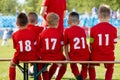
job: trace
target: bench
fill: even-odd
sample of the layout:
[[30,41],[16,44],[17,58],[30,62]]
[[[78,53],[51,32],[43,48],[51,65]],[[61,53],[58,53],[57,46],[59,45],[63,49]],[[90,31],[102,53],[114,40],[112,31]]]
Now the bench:
[[[48,67],[49,63],[66,63],[64,64],[71,63],[84,63],[85,64],[90,63],[88,64],[94,63],[98,63],[102,64],[107,63],[111,64],[112,63],[116,64],[120,64],[120,61],[40,61],[36,60],[38,61],[21,61],[22,64],[23,62],[23,68],[21,65],[17,65],[19,69],[23,72],[23,77],[24,75],[23,80],[28,80],[28,65],[29,63],[33,63],[34,65],[34,80],[39,80],[36,78],[40,75],[39,74],[43,73],[41,72],[43,71]],[[43,68],[42,70],[41,68],[41,70],[37,72],[37,64],[40,63],[45,63],[46,64]],[[11,58],[0,58],[0,62],[11,61]]]

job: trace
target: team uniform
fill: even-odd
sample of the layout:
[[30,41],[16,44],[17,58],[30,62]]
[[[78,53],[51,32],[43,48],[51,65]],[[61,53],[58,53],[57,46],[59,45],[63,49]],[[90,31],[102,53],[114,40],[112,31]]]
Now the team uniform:
[[40,42],[41,54],[42,60],[65,60],[65,58],[62,52],[63,41],[63,37],[58,31],[56,28],[48,28],[48,29],[41,33],[39,39],[40,37]]
[[[63,26],[64,12],[66,9],[66,0],[43,0],[42,6],[46,6],[47,8],[46,12],[47,14],[51,12],[53,12],[59,15],[60,19],[59,21],[59,25],[58,29],[63,32],[64,27]],[[48,15],[45,15],[44,18],[45,21],[42,23],[46,24],[45,20],[46,22],[46,16]]]
[[[70,47],[70,53],[69,51],[68,55],[71,61],[88,61],[89,59],[89,54],[90,56],[88,46],[86,40],[86,36],[85,31],[81,28],[79,27],[81,26],[71,26],[70,28],[66,29],[64,35],[64,39],[65,45],[68,45],[69,43]],[[71,68],[74,75],[76,76],[80,74],[79,70],[78,69],[77,64],[71,64]],[[84,67],[82,67],[81,75],[82,75],[84,79],[87,77],[87,69],[86,71],[87,65],[85,66],[83,63]]]
[[16,51],[14,55],[13,62],[17,64],[20,62],[18,61],[22,61],[37,60],[38,58],[37,53],[35,47],[36,37],[34,36],[35,34],[31,31],[27,29],[21,29],[19,30],[12,35],[13,42],[14,48],[15,50],[16,48]]
[[27,30],[28,29],[34,32],[36,37],[39,37],[39,35],[45,28],[41,26],[31,25],[33,24],[28,24],[27,26]]
[[[27,27],[27,29],[32,31],[32,33],[35,33],[34,38],[35,36],[37,41],[38,39],[38,38],[41,32],[45,30],[45,27],[35,25],[31,24],[28,24]],[[30,73],[34,73],[33,68],[32,66],[29,71]],[[40,64],[38,68],[39,69],[40,68],[41,70],[42,65]],[[41,77],[39,77],[39,80],[41,80]],[[37,51],[37,46],[36,49]],[[37,44],[37,43],[36,42],[36,44]],[[38,50],[38,52],[39,52],[39,51]],[[38,55],[38,54],[37,53],[37,55]],[[40,60],[40,57],[39,58]]]
[[[45,30],[45,27],[33,25],[34,24],[28,24],[27,27],[27,29],[31,30],[34,34],[35,32],[35,35],[33,35],[37,38],[35,39],[38,40],[38,38],[41,32]],[[36,42],[36,44],[37,44],[37,43]]]
[[[64,60],[65,60],[65,58],[62,51],[63,41],[63,36],[59,33],[58,29],[54,28],[49,28],[47,29],[43,32],[41,33],[39,39],[40,39],[39,44],[40,44],[39,47],[41,50],[39,51],[41,51],[40,55],[42,60],[52,61],[56,61],[59,60],[57,61]],[[62,65],[59,70],[59,72],[57,76],[56,80],[61,80],[61,79],[64,74],[66,70],[66,66],[64,66]],[[55,68],[54,69],[50,69],[50,73],[52,74],[49,74],[51,80],[51,78],[57,68],[57,65],[55,64],[51,66],[53,67],[51,68]]]
[[[102,22],[96,25],[97,26],[92,27],[90,33],[91,31],[90,35],[91,39],[90,47],[91,45],[91,60],[94,61],[114,61],[115,59],[114,52],[114,48],[115,48],[114,44],[117,43],[117,31],[115,27],[110,24],[106,22]],[[105,64],[105,66],[108,70],[106,72],[106,79],[104,80],[111,80],[112,77],[114,64]]]

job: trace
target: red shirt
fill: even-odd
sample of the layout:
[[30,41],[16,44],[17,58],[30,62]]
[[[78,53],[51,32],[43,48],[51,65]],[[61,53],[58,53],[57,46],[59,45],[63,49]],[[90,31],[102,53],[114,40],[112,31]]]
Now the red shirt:
[[93,42],[91,44],[91,50],[92,56],[92,60],[114,60],[114,50],[115,46],[114,48],[114,43],[118,42],[116,41],[117,37],[117,31],[115,27],[110,24],[106,22],[101,22],[103,23],[100,23],[93,27],[91,29],[90,37],[92,38]]
[[32,30],[34,32],[36,37],[38,37],[40,33],[44,30],[44,27],[40,26],[36,26],[31,24],[28,24],[27,27],[27,29]]
[[65,30],[64,36],[64,40],[65,44],[70,44],[70,51],[69,56],[71,60],[89,60],[89,51],[88,46],[86,40],[86,35],[84,30],[78,26],[71,26],[71,27]]
[[[59,26],[58,28],[63,31],[63,22],[64,16],[64,12],[66,9],[66,0],[43,0],[42,6],[46,6],[47,8],[47,12],[46,10],[47,14],[51,12],[57,13],[59,16],[60,17]],[[44,18],[45,18],[46,21],[46,14]]]
[[39,47],[40,46],[39,48],[41,49],[41,54],[42,60],[61,60],[65,59],[62,52],[63,41],[63,37],[58,31],[58,29],[54,28],[48,28],[48,29],[41,33],[39,38],[41,39],[39,41],[40,43]]
[[34,35],[36,34],[32,33],[33,32],[27,29],[21,29],[17,31],[12,35],[14,49],[16,49],[16,50],[13,61],[16,63],[18,63],[20,61],[34,60],[37,59],[36,51],[35,47],[36,37]]

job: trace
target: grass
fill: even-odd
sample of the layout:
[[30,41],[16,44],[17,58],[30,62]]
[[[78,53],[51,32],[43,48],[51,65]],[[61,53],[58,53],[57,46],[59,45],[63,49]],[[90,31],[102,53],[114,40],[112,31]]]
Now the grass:
[[[14,54],[14,50],[12,46],[12,40],[10,39],[8,40],[10,44],[9,46],[2,46],[4,47],[0,46],[0,58],[12,58],[13,54]],[[0,80],[9,80],[8,75],[9,75],[8,71],[9,73],[9,62],[0,62]],[[96,67],[97,72],[96,76],[97,74],[97,80],[104,80],[105,69],[103,64],[102,63],[100,67]],[[71,72],[69,65],[68,63],[68,65],[67,72],[65,74],[62,80],[75,80],[75,79],[72,73]],[[115,64],[115,70],[113,76],[113,80],[120,80],[120,72],[119,74],[120,68],[120,64]],[[120,39],[119,39],[117,44],[116,45],[115,52],[116,60],[120,60],[120,55],[119,54],[120,50],[119,52],[120,48]],[[23,76],[21,75],[23,75],[19,69],[17,68],[16,72],[17,70],[17,78],[16,76],[17,79],[15,80],[23,80]],[[33,78],[29,78],[29,80],[33,80]],[[0,45],[2,41],[0,38]],[[54,80],[53,78],[52,80]]]

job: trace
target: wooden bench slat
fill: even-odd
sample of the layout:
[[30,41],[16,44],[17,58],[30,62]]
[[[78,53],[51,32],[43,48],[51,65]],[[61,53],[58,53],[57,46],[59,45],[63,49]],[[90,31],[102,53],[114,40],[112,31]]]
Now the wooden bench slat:
[[0,58],[0,61],[11,61],[13,59],[11,58]]
[[[21,63],[111,63],[120,64],[120,61],[119,60],[117,61],[118,60],[114,61],[46,61],[38,60],[36,61],[21,61]],[[11,61],[13,59],[11,58],[0,58],[0,61]]]
[[24,63],[111,63],[120,64],[120,61],[21,61]]

